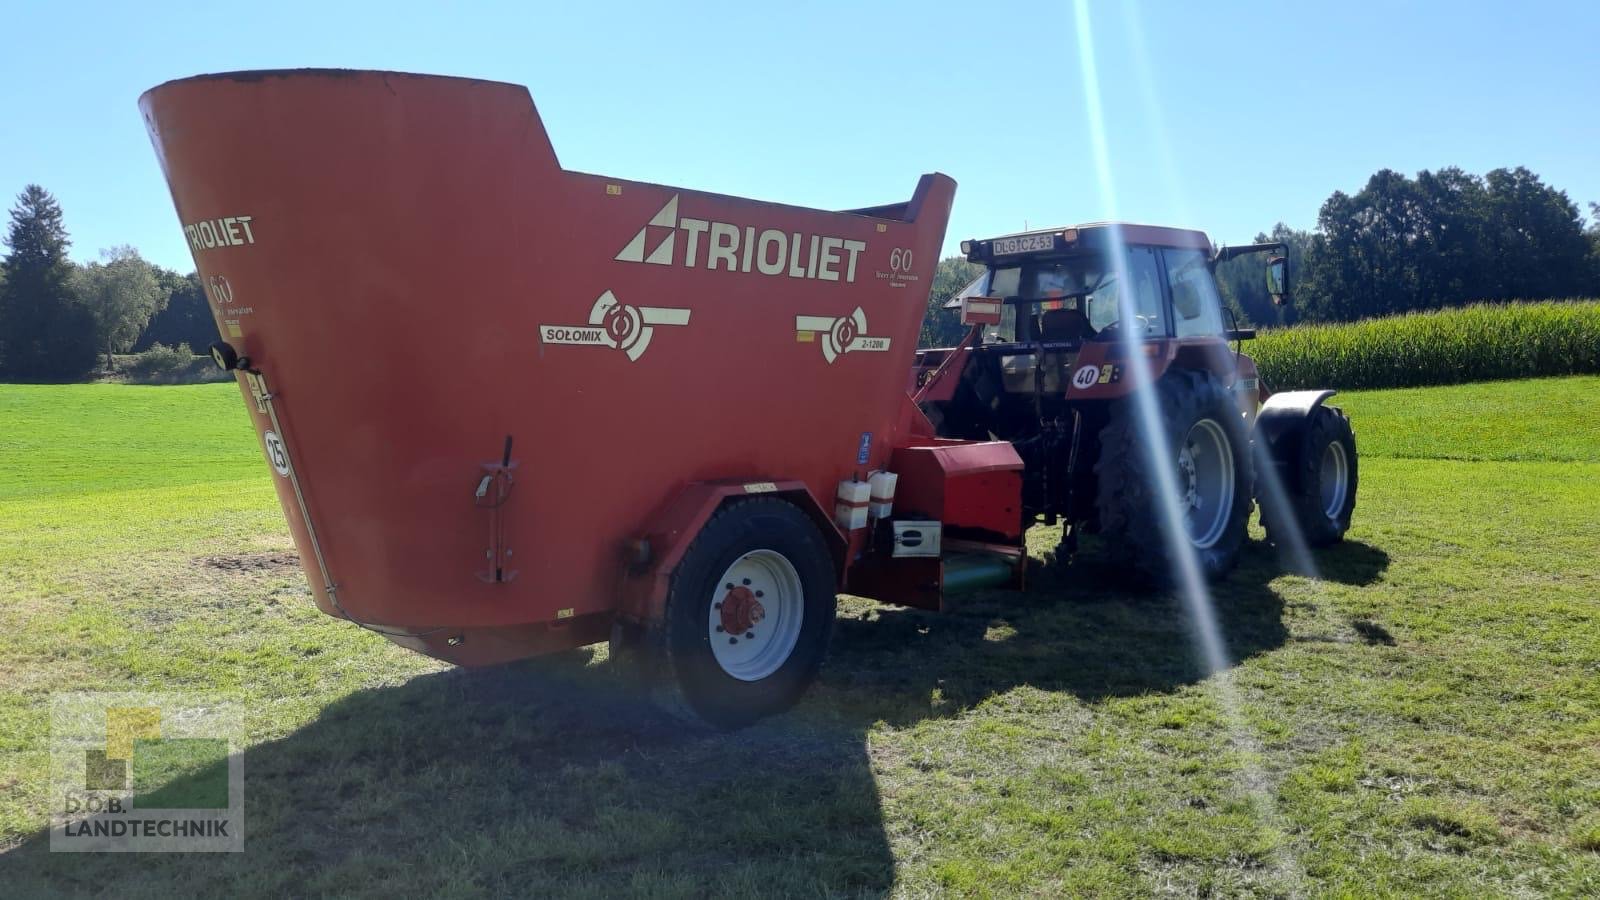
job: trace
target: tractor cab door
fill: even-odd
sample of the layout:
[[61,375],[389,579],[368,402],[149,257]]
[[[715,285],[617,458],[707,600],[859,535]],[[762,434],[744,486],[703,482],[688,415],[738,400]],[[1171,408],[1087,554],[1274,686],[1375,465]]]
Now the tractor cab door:
[[1160,251],[1172,299],[1173,335],[1178,338],[1222,338],[1224,333],[1222,303],[1206,253],[1200,249],[1188,248],[1167,248]]
[[1178,344],[1174,359],[1181,367],[1211,371],[1232,393],[1246,422],[1253,423],[1260,400],[1259,377],[1253,360],[1228,344],[1222,301],[1208,257],[1201,249],[1167,248],[1160,251],[1170,293],[1174,337]]

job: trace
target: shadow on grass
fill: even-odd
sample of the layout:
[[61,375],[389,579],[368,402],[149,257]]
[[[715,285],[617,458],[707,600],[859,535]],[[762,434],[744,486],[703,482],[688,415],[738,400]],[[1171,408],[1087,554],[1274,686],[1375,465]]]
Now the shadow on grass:
[[[837,703],[854,708],[855,718],[907,724],[928,716],[956,714],[1020,684],[1051,692],[1067,692],[1090,704],[1111,697],[1168,692],[1206,678],[1189,618],[1174,595],[1126,591],[1126,573],[1107,564],[1090,547],[1068,566],[1035,567],[1030,573],[1029,592],[987,592],[956,598],[947,612],[931,613],[899,608],[881,608],[867,618],[840,620],[823,689],[838,680]],[[1209,588],[1230,661],[1236,662],[1281,647],[1287,641],[1283,601],[1268,584],[1285,570],[1275,547],[1254,540],[1246,545],[1235,573]],[[1325,578],[1353,585],[1372,583],[1388,565],[1387,554],[1369,545],[1349,542],[1314,553]]]
[[0,894],[10,897],[113,893],[119,896],[235,895],[529,896],[883,894],[892,884],[893,866],[861,735],[787,717],[732,735],[716,735],[683,726],[627,692],[584,650],[526,663],[484,670],[450,670],[348,695],[284,738],[251,747],[244,755],[245,850],[238,854],[50,854],[45,833],[0,857]]
[[[1256,545],[1252,547],[1261,558],[1250,562],[1263,564],[1263,570],[1274,575],[1284,573],[1311,575],[1327,580],[1354,586],[1363,586],[1375,582],[1387,568],[1390,561],[1386,551],[1358,541],[1346,541],[1335,545],[1313,551],[1312,558],[1316,571],[1312,573],[1297,572],[1295,564],[1289,559],[1290,554],[1268,545]],[[1255,575],[1254,566],[1242,562],[1241,568],[1246,570],[1240,578]]]
[[[525,896],[884,894],[894,885],[895,866],[867,750],[866,732],[880,720],[897,726],[960,713],[1022,684],[1091,702],[1108,697],[1168,691],[1204,678],[1180,607],[1168,597],[1103,590],[1117,574],[1089,560],[1031,574],[1031,591],[974,594],[941,615],[879,606],[862,618],[841,617],[822,681],[799,711],[735,734],[712,734],[678,724],[627,691],[585,650],[493,670],[449,670],[349,695],[327,707],[314,722],[244,753],[246,848],[242,854],[50,854],[45,833],[0,857],[0,880],[8,896],[115,893],[121,896],[167,896],[174,893]],[[1237,575],[1213,591],[1234,661],[1272,650],[1286,642],[1282,600],[1266,586],[1276,565],[1271,547],[1252,543]],[[1381,571],[1381,551],[1352,545],[1321,555],[1331,569]]]

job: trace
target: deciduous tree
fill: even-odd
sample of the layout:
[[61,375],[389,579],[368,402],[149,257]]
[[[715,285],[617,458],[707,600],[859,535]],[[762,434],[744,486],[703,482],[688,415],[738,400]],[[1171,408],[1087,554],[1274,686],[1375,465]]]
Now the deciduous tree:
[[1301,273],[1297,307],[1308,320],[1348,320],[1463,304],[1479,300],[1548,299],[1586,295],[1599,289],[1592,241],[1586,238],[1576,205],[1561,191],[1547,185],[1526,168],[1496,169],[1481,177],[1453,167],[1433,172],[1422,170],[1414,180],[1391,170],[1378,171],[1355,196],[1336,191],[1322,206]]
[[172,346],[186,344],[200,352],[221,338],[201,282],[196,272],[185,276],[164,268],[156,267],[156,275],[160,289],[167,298],[165,306],[151,320],[132,348],[137,353],[156,343]]
[[928,299],[928,304],[919,340],[919,347],[949,347],[959,342],[965,330],[960,324],[957,311],[943,309],[944,304],[984,272],[982,267],[959,256],[952,256],[941,259],[935,270]]
[[143,259],[133,247],[119,246],[102,252],[103,262],[80,267],[73,281],[81,300],[94,316],[98,346],[104,350],[108,369],[113,353],[129,349],[155,313],[165,305],[168,296],[161,290],[154,267]]

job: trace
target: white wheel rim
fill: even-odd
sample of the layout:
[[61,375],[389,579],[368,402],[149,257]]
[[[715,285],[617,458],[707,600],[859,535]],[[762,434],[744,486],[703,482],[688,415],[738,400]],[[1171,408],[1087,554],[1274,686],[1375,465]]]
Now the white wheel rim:
[[1343,511],[1347,498],[1349,475],[1348,459],[1342,444],[1337,441],[1330,441],[1323,452],[1320,464],[1320,480],[1321,499],[1325,515],[1332,520],[1337,520]]
[[713,589],[708,608],[707,630],[714,658],[725,673],[738,680],[752,682],[771,676],[787,661],[797,644],[803,622],[804,606],[803,586],[797,571],[787,558],[775,551],[763,549],[744,554],[729,567]]
[[1222,426],[1212,419],[1201,419],[1192,426],[1179,449],[1179,486],[1182,493],[1180,501],[1189,538],[1197,549],[1209,549],[1223,537],[1231,518],[1235,494],[1235,471],[1231,444]]

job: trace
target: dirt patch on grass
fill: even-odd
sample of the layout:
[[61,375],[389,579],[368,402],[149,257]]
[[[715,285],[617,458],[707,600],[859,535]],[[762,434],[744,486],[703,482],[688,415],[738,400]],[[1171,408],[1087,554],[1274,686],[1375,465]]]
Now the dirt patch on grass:
[[300,558],[296,552],[274,552],[270,553],[242,554],[209,556],[196,558],[195,563],[207,569],[229,572],[252,574],[300,569]]

